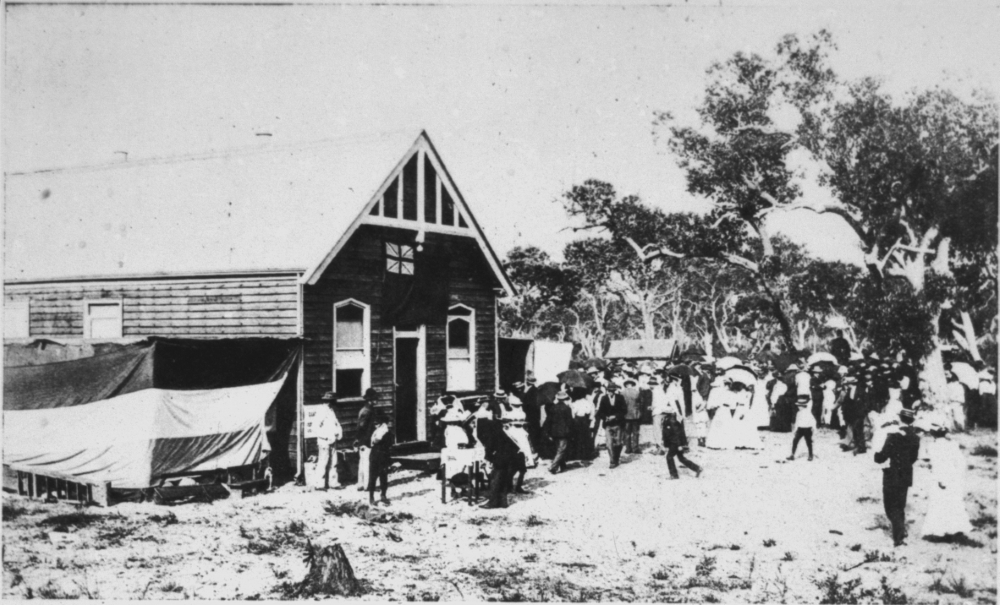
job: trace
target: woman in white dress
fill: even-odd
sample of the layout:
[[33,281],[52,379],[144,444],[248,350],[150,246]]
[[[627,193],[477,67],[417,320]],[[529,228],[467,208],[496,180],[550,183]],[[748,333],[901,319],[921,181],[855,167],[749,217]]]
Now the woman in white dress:
[[928,487],[929,497],[927,512],[921,531],[921,538],[943,538],[960,534],[970,535],[972,527],[964,504],[966,461],[957,443],[949,438],[946,429],[937,423],[932,423],[924,439],[925,451],[931,465],[931,475]]
[[748,368],[737,366],[726,371],[727,388],[731,391],[735,404],[733,432],[733,447],[748,449],[759,449],[762,445],[757,429],[756,420],[752,413],[752,407],[757,379],[755,374]]
[[709,398],[709,407],[714,403],[718,404],[710,425],[706,442],[706,447],[713,449],[730,449],[735,448],[737,423],[733,416],[737,403],[736,393],[732,392],[727,383],[723,382],[720,377],[713,385]]
[[[697,439],[699,446],[705,446],[710,420],[707,409],[707,402],[701,395],[696,388],[692,384],[691,393],[692,413],[690,417],[685,420],[685,429],[689,437]],[[693,382],[693,377],[683,377],[682,380],[687,380]]]

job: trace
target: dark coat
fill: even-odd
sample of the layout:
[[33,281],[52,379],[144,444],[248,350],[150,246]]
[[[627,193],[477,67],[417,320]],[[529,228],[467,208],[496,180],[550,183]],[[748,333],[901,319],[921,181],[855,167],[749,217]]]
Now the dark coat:
[[518,452],[517,446],[507,435],[503,429],[502,422],[497,420],[479,419],[476,427],[477,439],[484,447],[486,460],[492,464],[513,463],[514,457]]
[[682,424],[675,420],[669,421],[663,423],[662,434],[664,445],[668,448],[675,447],[682,448],[688,446],[686,435]]
[[564,403],[556,402],[551,408],[548,413],[545,421],[547,434],[553,439],[564,439],[568,438],[572,435],[574,426],[572,412],[569,406]]
[[607,394],[601,397],[599,402],[596,417],[597,424],[603,421],[605,427],[623,426],[627,412],[627,405],[625,399],[620,393],[616,393],[613,398]]
[[367,404],[361,408],[358,416],[357,439],[361,446],[371,447],[371,438],[376,426],[376,413],[373,407]]
[[540,408],[538,400],[538,391],[536,387],[530,387],[519,397],[522,401],[526,422],[529,426],[537,428],[540,424]]
[[890,465],[885,471],[884,476],[885,481],[894,485],[907,486],[912,486],[912,467],[918,458],[920,439],[913,431],[912,427],[904,427],[901,433],[893,433],[887,436],[886,442],[880,452],[875,453],[874,459],[879,465],[889,459]]

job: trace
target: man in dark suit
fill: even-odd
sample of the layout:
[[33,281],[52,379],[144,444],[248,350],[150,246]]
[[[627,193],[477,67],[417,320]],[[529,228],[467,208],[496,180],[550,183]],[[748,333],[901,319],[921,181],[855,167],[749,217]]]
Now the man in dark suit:
[[600,398],[595,419],[595,432],[603,420],[606,442],[610,460],[610,468],[615,468],[619,465],[619,461],[623,444],[623,437],[622,433],[627,411],[627,404],[615,383],[609,383],[608,392]]
[[850,344],[844,336],[843,330],[838,329],[836,332],[836,337],[830,341],[829,348],[830,353],[836,357],[839,365],[847,365],[850,358],[851,349]]
[[565,470],[567,458],[569,454],[569,441],[574,427],[572,411],[568,405],[569,395],[561,390],[556,396],[554,403],[547,415],[545,423],[545,429],[548,435],[556,444],[556,453],[548,472],[555,474]]
[[376,426],[374,404],[378,398],[377,392],[372,388],[368,388],[364,396],[364,404],[359,412],[357,426],[357,436],[354,444],[359,450],[358,484],[357,491],[366,491],[368,484],[370,463],[371,439]]
[[505,433],[500,420],[493,418],[479,418],[476,422],[476,431],[477,439],[484,448],[486,460],[492,465],[489,480],[489,496],[487,504],[482,507],[486,509],[501,508],[507,508],[507,498],[515,468],[516,458],[519,454],[517,446]]
[[908,490],[912,483],[912,468],[918,457],[920,440],[912,426],[914,411],[904,408],[899,414],[902,424],[898,430],[887,435],[884,446],[874,456],[875,463],[881,464],[889,460],[889,466],[883,469],[883,495],[885,512],[891,523],[894,545],[899,546],[903,544],[907,534],[905,512]]
[[541,444],[539,443],[540,419],[540,407],[538,399],[537,380],[532,376],[528,376],[524,384],[519,382],[514,384],[515,394],[521,399],[525,416],[525,429],[527,433],[531,447],[537,453]]
[[662,428],[662,438],[667,451],[666,458],[671,479],[678,479],[679,477],[674,458],[678,460],[688,468],[696,473],[696,478],[701,476],[702,471],[701,467],[686,458],[683,451],[688,447],[687,439],[683,427],[678,421],[676,413],[670,409],[665,413],[665,418]]

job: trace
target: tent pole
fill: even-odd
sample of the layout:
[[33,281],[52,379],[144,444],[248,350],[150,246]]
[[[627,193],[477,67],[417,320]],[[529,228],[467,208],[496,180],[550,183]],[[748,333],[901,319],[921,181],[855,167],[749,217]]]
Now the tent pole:
[[304,344],[300,342],[299,349],[299,359],[297,375],[297,386],[296,409],[297,420],[296,435],[297,456],[296,465],[297,469],[296,480],[300,477],[304,479],[303,448],[303,426],[304,410],[303,406],[304,392]]

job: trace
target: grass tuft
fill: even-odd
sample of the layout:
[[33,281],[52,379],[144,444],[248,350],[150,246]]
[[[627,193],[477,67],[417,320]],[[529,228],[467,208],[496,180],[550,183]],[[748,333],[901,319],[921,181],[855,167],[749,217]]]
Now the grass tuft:
[[964,599],[970,599],[974,594],[976,590],[968,586],[964,577],[954,577],[946,579],[942,574],[936,578],[929,588],[930,591],[940,594],[954,594]]
[[994,458],[998,457],[998,450],[994,447],[986,445],[978,445],[972,450],[971,455],[978,456]]
[[531,527],[541,526],[545,524],[545,521],[533,514],[526,519],[525,524],[526,526]]
[[770,538],[763,541],[763,546],[768,548],[772,547],[776,545],[776,541]]

